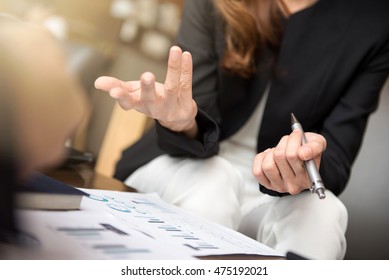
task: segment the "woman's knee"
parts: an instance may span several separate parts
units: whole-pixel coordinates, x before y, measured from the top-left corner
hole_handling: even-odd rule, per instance
[[[266,243],[274,248],[284,252],[291,251],[297,252],[307,257],[317,259],[340,259],[344,257],[346,246],[345,234],[347,226],[347,209],[339,199],[328,190],[327,196],[324,200],[320,200],[315,196],[307,192],[300,195],[280,198],[277,202],[270,207],[264,218],[257,236],[258,240]]]
[[[159,157],[140,169],[126,181],[127,183],[135,187],[142,192],[147,192],[154,191],[158,192],[162,199],[168,202],[195,212],[212,220],[231,227],[236,228],[240,218],[240,205],[244,190],[244,183],[242,175],[226,160],[217,156],[206,159],[196,159],[172,157],[165,155]]]
[[[187,159],[183,161],[180,169],[175,176],[170,186],[170,190],[166,192],[166,197],[170,202],[186,209],[191,210],[218,223],[225,225],[232,228],[237,228],[240,221],[240,213],[241,199],[244,189],[244,182],[241,174],[236,171],[230,163],[223,159],[218,157],[211,157],[213,158],[199,160]],[[177,190],[183,186],[184,190]]]
[[[229,191],[233,192],[236,196],[240,200],[244,192],[244,181],[243,177],[240,172],[237,171],[231,163],[224,159],[220,157],[215,156],[207,160],[203,167],[203,176],[198,176],[203,178],[198,180],[202,183],[210,185],[209,183],[214,184],[214,187],[218,189],[222,192]]]

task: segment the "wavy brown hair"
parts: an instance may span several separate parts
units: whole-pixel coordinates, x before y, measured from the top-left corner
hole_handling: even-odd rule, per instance
[[[225,29],[226,47],[222,63],[222,67],[226,70],[240,75],[244,77],[250,77],[256,70],[256,65],[254,55],[257,48],[260,52],[267,48],[277,52],[281,43],[281,38],[283,31],[282,23],[283,13],[287,10],[282,1],[274,0],[213,0],[214,5],[226,24]]]

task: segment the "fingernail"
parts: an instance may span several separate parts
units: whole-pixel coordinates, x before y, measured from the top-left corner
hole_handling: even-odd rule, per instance
[[[189,52],[185,51],[182,56],[184,63],[189,63],[191,60],[191,54]]]
[[[142,83],[147,86],[150,85],[152,85],[154,81],[154,75],[152,73],[148,72],[147,72],[142,75]]]
[[[173,46],[170,50],[169,56],[171,60],[175,61],[179,60],[179,59],[181,56],[181,49],[179,47],[175,46]]]

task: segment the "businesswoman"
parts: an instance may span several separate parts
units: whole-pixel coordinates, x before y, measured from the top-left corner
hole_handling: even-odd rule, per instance
[[[99,77],[95,83],[96,87],[110,93],[124,109],[135,109],[156,120],[155,126],[135,144],[124,151],[121,159],[118,163],[115,176],[142,192],[158,192],[163,199],[242,232],[283,253],[291,251],[308,258],[323,259],[342,259],[346,250],[347,210],[337,197],[346,187],[352,165],[359,150],[369,116],[377,107],[380,91],[389,72],[389,2],[385,0],[291,0],[277,1],[187,0],[177,40],[178,47],[172,47],[169,54],[167,75],[164,83],[158,83],[152,73],[145,72],[138,81],[125,82],[111,77]],[[308,191],[311,186],[303,161],[314,159],[326,187],[326,199],[319,199]],[[302,134],[298,131],[291,132],[290,115],[293,111],[306,130],[307,144],[302,145]]]

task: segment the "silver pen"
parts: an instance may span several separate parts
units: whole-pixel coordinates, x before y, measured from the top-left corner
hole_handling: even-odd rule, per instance
[[[317,194],[320,199],[324,199],[326,197],[325,192],[325,187],[318,170],[315,163],[313,159],[307,161],[305,161],[304,164],[306,168],[307,172],[312,183],[311,190],[313,193],[317,193]],[[306,144],[307,142],[304,131],[301,125],[293,113],[291,113],[291,124],[292,130],[300,130],[302,133],[302,144]]]

